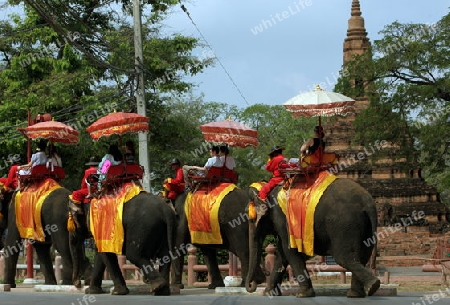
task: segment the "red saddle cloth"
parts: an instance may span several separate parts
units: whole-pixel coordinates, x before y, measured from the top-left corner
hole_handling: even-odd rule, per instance
[[[210,167],[204,176],[195,175],[192,171],[188,174],[189,179],[195,184],[197,183],[201,183],[200,187],[208,187],[210,190],[222,182],[231,183],[237,184],[238,180],[238,175],[236,171],[229,169],[225,167]]]
[[[106,184],[111,183],[116,183],[118,182],[123,183],[128,182],[134,180],[139,180],[143,178],[144,172],[143,167],[138,164],[133,164],[123,163],[118,165],[110,167],[106,175],[105,180]]]
[[[59,182],[65,178],[65,172],[63,168],[58,166],[51,166],[47,167],[46,165],[37,165],[31,168],[31,173],[28,175],[18,175],[19,180],[20,178],[21,183],[34,182],[42,181],[48,178],[54,179],[55,180]]]

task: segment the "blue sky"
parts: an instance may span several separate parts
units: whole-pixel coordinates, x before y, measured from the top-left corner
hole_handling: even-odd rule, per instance
[[[213,101],[236,105],[243,108],[256,104],[280,105],[301,92],[312,90],[316,84],[322,83],[325,90],[332,90],[342,65],[343,57],[342,50],[350,16],[352,0],[188,0],[183,2],[194,22],[212,49],[207,48],[195,50],[193,54],[198,57],[217,56],[225,69],[218,63],[189,80],[198,85],[195,90],[196,94],[203,93],[205,101]],[[395,21],[403,23],[435,23],[449,12],[450,0],[360,0],[362,14],[369,37],[372,42],[380,37],[378,33],[387,25]],[[200,33],[181,9],[177,6],[165,22],[168,32],[179,32],[185,35],[201,38]],[[0,19],[4,19],[14,10],[10,7],[2,6],[7,0],[0,0]],[[231,76],[237,88],[226,74]]]
[[[301,92],[312,90],[316,84],[326,83],[326,90],[332,90],[343,60],[342,50],[350,16],[352,0],[189,0],[185,5],[195,23],[214,51],[208,49],[195,51],[193,55],[200,56],[215,54],[220,60],[244,96],[244,99],[228,77],[225,71],[218,63],[192,79],[198,86],[196,93],[204,93],[206,101],[213,101],[231,104],[244,108],[257,103],[273,105],[281,104]],[[435,23],[449,12],[450,0],[433,0],[429,1],[417,0],[360,0],[362,14],[371,43],[380,37],[378,33],[387,25],[395,21],[403,23]],[[177,7],[166,24],[174,31],[200,38],[200,34],[183,11]]]

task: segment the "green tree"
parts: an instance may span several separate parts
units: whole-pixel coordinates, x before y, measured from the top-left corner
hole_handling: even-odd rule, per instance
[[[25,160],[26,141],[15,127],[26,127],[28,109],[33,119],[39,113],[51,113],[56,120],[71,124],[80,131],[81,141],[77,148],[61,146],[62,154],[67,161],[66,171],[70,173],[65,183],[78,187],[83,168],[82,164],[92,154],[103,155],[109,142],[118,138],[102,139],[91,146],[92,142],[84,129],[101,116],[113,111],[135,111],[134,90],[136,83],[134,56],[133,26],[130,21],[131,11],[129,1],[124,1],[122,14],[116,12],[117,8],[97,0],[43,1],[9,1],[13,5],[24,4],[23,14],[14,14],[0,25],[0,58],[2,69],[0,75],[0,130],[4,144],[4,155],[19,151]],[[192,51],[199,46],[197,39],[176,34],[164,34],[160,24],[169,12],[169,7],[179,2],[162,0],[143,3],[144,57],[148,116],[155,122],[160,112],[168,111],[167,103],[171,95],[188,92],[193,85],[183,80],[185,76],[201,72],[213,60],[192,55]],[[151,133],[158,134],[160,125],[153,124]],[[157,145],[152,145],[149,151],[158,150]]]

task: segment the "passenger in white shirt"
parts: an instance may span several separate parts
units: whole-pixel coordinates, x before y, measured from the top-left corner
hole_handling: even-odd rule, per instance
[[[186,186],[187,185],[189,184],[188,173],[191,170],[196,170],[200,172],[198,173],[204,175],[204,174],[209,168],[214,167],[221,167],[223,164],[219,157],[219,147],[217,146],[212,146],[210,150],[210,154],[211,156],[207,161],[203,167],[185,165],[182,167],[185,181]]]
[[[48,159],[46,154],[45,151],[46,146],[46,142],[42,141],[40,141],[36,149],[36,153],[33,154],[29,163],[24,165],[19,166],[19,170],[18,174],[21,175],[30,175],[31,173],[31,168],[37,165],[45,165]]]

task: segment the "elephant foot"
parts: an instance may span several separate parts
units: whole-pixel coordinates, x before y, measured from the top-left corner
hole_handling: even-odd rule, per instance
[[[75,280],[73,284],[77,289],[78,287],[78,289],[82,287],[82,283],[81,280]]]
[[[85,289],[85,294],[102,294],[106,292],[100,287],[94,286],[93,286],[89,286],[89,287]]]
[[[311,287],[300,287],[299,290],[296,295],[297,299],[298,298],[315,297],[315,292],[313,288]]]
[[[207,287],[209,289],[215,289],[217,287],[225,287],[225,284],[223,282],[215,283],[214,282],[210,283]]]
[[[380,285],[380,280],[378,279],[374,279],[374,280],[369,283],[370,284],[365,285],[365,288],[367,292],[367,295],[370,296],[372,295],[379,289]]]
[[[165,285],[167,286],[164,286],[160,289],[156,290],[154,294],[156,296],[167,296],[171,295],[171,290],[169,285]]]
[[[125,295],[129,294],[130,291],[129,290],[126,286],[122,286],[118,287],[114,287],[114,288],[111,293],[113,295]]]
[[[150,285],[150,291],[153,292],[157,291],[157,290],[161,289],[165,286],[167,286],[167,282],[162,278],[157,278],[157,279],[150,281],[148,280],[143,282]]]

